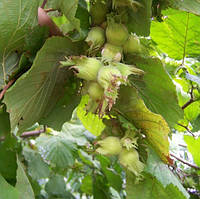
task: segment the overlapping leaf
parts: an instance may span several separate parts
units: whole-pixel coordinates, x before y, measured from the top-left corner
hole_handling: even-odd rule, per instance
[[[18,190],[6,182],[6,181],[1,175],[0,173],[0,186],[1,188],[0,199],[21,199],[19,198],[19,194]]]
[[[68,139],[67,136],[62,133],[57,134],[59,135],[50,136],[44,135],[46,136],[40,136],[40,137],[36,139],[36,144],[38,148],[40,154],[45,161],[50,162],[50,164],[54,167],[60,168],[63,169],[67,168],[68,166],[72,166],[74,162],[75,158],[76,145],[71,141],[73,140]]]
[[[176,89],[171,79],[165,70],[161,61],[157,58],[146,57],[146,58],[132,56],[128,58],[128,63],[134,64],[145,72],[143,79],[137,79],[134,76],[131,80],[133,85],[136,86],[146,105],[152,112],[162,115],[169,125],[170,127],[174,127],[174,126],[179,120],[183,118],[183,112],[178,103]]]
[[[16,64],[16,55],[12,53],[17,50],[21,51],[23,48],[24,44],[24,40],[26,35],[36,23],[37,9],[38,5],[38,1],[32,0],[28,1],[24,0],[14,0],[16,1],[1,0],[0,5],[0,61],[0,87],[4,84],[7,77],[12,71]]]
[[[172,8],[178,9],[192,13],[198,15],[200,15],[200,4],[199,0],[181,0],[183,1],[177,0],[167,0],[169,4]]]
[[[34,193],[28,178],[25,172],[22,164],[19,160],[18,158],[17,160],[18,167],[17,172],[17,182],[15,187],[16,187],[19,192],[19,195],[20,199],[35,199]]]
[[[198,24],[200,23],[200,17],[185,12],[169,9],[168,10],[163,12],[163,15],[167,15],[166,16],[163,23],[153,21],[151,27],[151,33],[150,35],[155,42],[156,42],[158,46],[163,52],[168,54],[171,58],[177,59],[179,60],[183,58],[183,56],[188,57],[196,57],[199,55],[200,47],[198,37],[199,39],[200,32],[200,28]]]
[[[169,169],[160,159],[152,149],[149,149],[149,153],[147,162],[146,166],[145,171],[146,172],[157,178],[156,179],[165,187],[165,188],[171,184],[176,187],[179,191],[180,192],[187,198],[189,198],[189,195],[182,185],[181,183],[173,173]]]
[[[32,179],[37,180],[42,179],[40,178],[45,178],[49,177],[50,174],[50,170],[49,165],[45,162],[44,162],[39,153],[33,150],[26,147],[23,149],[23,153],[27,162],[28,162],[28,172]]]
[[[195,163],[200,167],[200,146],[199,148],[200,144],[200,137],[196,139],[195,138],[191,136],[186,136],[185,134],[184,139],[184,140],[186,143],[189,151],[192,155]]]
[[[127,178],[127,184],[126,189],[127,195],[127,199],[140,199],[138,198],[145,199],[161,199],[159,198],[168,199],[186,199],[190,197],[186,197],[172,184],[167,185],[165,188],[162,185],[156,178],[150,175],[146,174],[144,175],[144,179],[137,184],[134,183],[134,178],[131,173],[128,173]]]
[[[153,113],[147,109],[142,99],[139,97],[137,92],[135,88],[129,87],[122,87],[120,90],[120,94],[119,98],[117,102],[116,108],[123,114],[131,121],[132,121],[137,128],[142,129],[147,136],[147,138],[150,143],[159,155],[161,159],[167,162],[167,159],[169,155],[169,145],[168,138],[169,128],[166,122],[163,118],[163,117],[157,114]]]
[[[150,30],[151,20],[150,21],[151,15],[151,10],[152,0],[140,0],[142,1],[138,1],[140,5],[135,9],[134,10],[129,7],[130,8],[126,8],[126,12],[128,15],[128,20],[127,27],[130,33],[131,32],[135,33],[138,35],[147,36],[150,34]]]
[[[86,110],[85,109],[85,105],[86,105],[88,101],[88,97],[87,96],[83,96],[81,102],[77,108],[77,115],[78,117],[81,121],[85,128],[89,131],[94,135],[96,136],[100,135],[103,130],[105,127],[105,126],[100,118],[96,115],[92,113],[91,112],[87,114]]]
[[[54,8],[52,9],[57,9],[61,10],[66,17],[72,25],[73,26],[78,30],[80,30],[80,23],[79,19],[78,19],[75,17],[78,6],[79,0],[52,0],[47,3],[47,7]]]
[[[59,61],[65,57],[63,56],[74,54],[78,52],[76,45],[66,38],[57,37],[53,37],[48,39],[42,48],[38,53],[34,61],[32,68],[26,73],[20,77],[12,88],[6,93],[4,101],[6,104],[10,113],[11,129],[14,129],[17,125],[20,130],[24,130],[40,120],[43,117],[47,117],[51,112],[53,108],[66,92],[70,91],[73,84],[70,78],[73,74],[65,68],[59,68]],[[65,107],[65,104],[61,103],[58,104]],[[57,114],[56,110],[54,114]],[[70,113],[68,111],[67,115]],[[66,102],[69,103],[69,100]]]

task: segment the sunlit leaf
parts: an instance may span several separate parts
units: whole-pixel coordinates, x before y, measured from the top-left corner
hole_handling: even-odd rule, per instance
[[[169,155],[169,149],[168,134],[170,130],[167,123],[166,122],[160,115],[153,113],[147,109],[142,99],[139,97],[137,92],[135,88],[127,87],[122,87],[120,90],[120,94],[119,98],[117,102],[116,108],[123,114],[131,121],[132,121],[135,126],[143,131],[146,135],[148,140],[153,147],[159,155],[161,159],[167,162],[167,159]]]
[[[177,59],[179,60],[183,58],[183,56],[188,57],[195,57],[199,55],[200,47],[198,38],[200,33],[200,28],[198,25],[200,22],[200,18],[197,16],[188,13],[170,9],[162,13],[167,16],[162,23],[153,21],[152,23],[151,30],[151,35],[152,39],[156,42],[158,46],[163,52],[168,54],[171,58]]]
[[[189,151],[192,155],[195,163],[200,167],[200,146],[199,148],[200,144],[200,137],[196,139],[194,137],[185,135],[184,138],[184,140],[186,143]]]

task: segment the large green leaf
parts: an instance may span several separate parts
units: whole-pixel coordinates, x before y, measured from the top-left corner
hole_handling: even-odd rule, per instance
[[[81,191],[89,195],[92,195],[92,190],[93,192],[92,187],[92,176],[90,175],[88,175],[84,177],[81,184]]]
[[[6,111],[4,106],[0,106],[0,137],[3,136],[4,136],[10,132],[10,126],[9,115]]]
[[[0,176],[0,199],[22,199],[20,198],[19,198],[19,194],[18,190],[6,182],[6,181],[1,175],[0,173]]]
[[[78,30],[80,30],[80,23],[79,19],[78,19],[75,17],[78,6],[79,0],[52,0],[47,3],[47,7],[54,8],[52,9],[57,9],[61,10],[63,14],[64,14],[71,24],[72,25]]]
[[[131,87],[125,87],[125,86],[120,89],[119,98],[116,105],[116,109],[121,113],[138,128],[142,130],[146,135],[149,142],[153,147],[162,159],[166,162],[168,162],[169,154],[169,149],[168,134],[170,130],[167,123],[166,122],[163,118],[163,117],[157,114],[151,112],[145,105],[142,99],[139,97],[137,92],[135,88]]]
[[[136,85],[137,88],[144,101],[146,106],[153,112],[162,115],[172,129],[178,121],[183,118],[183,112],[178,103],[176,89],[171,79],[165,70],[161,61],[157,58],[145,57],[147,58],[132,56],[128,58],[129,63],[134,64],[145,72],[143,79],[137,79],[134,77],[131,79],[133,84]]]
[[[90,112],[88,114],[85,109],[85,105],[87,104],[88,100],[88,96],[83,96],[81,101],[78,107],[77,108],[77,115],[78,117],[81,121],[85,128],[89,131],[94,135],[96,136],[100,135],[103,130],[105,127],[105,126],[100,118],[96,115]]]
[[[64,180],[64,176],[58,175],[55,175],[51,176],[49,180],[45,186],[45,189],[48,194],[54,196],[61,196],[65,193],[66,189],[66,184]]]
[[[178,9],[192,13],[198,15],[200,15],[200,4],[199,0],[181,0],[183,1],[177,0],[166,0],[169,2],[169,6],[174,7],[172,8]]]
[[[28,172],[31,177],[35,180],[38,180],[42,178],[48,178],[50,174],[50,170],[49,165],[45,162],[44,162],[39,153],[27,147],[26,146],[23,150],[23,153],[27,162],[28,162]]]
[[[61,88],[59,84],[56,85],[59,87],[64,90],[60,91],[64,94],[63,95],[55,105],[51,112],[46,112],[40,121],[41,124],[45,124],[54,129],[60,131],[64,122],[71,120],[72,113],[74,110],[78,105],[80,101],[80,96],[77,95],[77,91],[79,88],[79,81],[76,80],[74,76],[69,77],[69,74],[65,73],[68,77],[67,84],[64,88]],[[55,93],[52,93],[52,96],[56,95],[56,92],[57,94],[59,88],[56,88],[54,89]],[[51,106],[52,101],[49,101],[49,106]]]
[[[16,152],[12,151],[9,147],[10,143],[8,142],[12,139],[11,138],[7,138],[5,142],[2,143],[1,141],[0,146],[0,173],[10,184],[14,185],[16,182],[16,172],[17,168],[16,157]]]
[[[17,182],[15,187],[16,187],[19,192],[20,198],[21,199],[35,199],[33,190],[32,189],[31,185],[25,172],[23,166],[21,162],[17,159],[18,168],[17,171]]]
[[[74,141],[77,145],[82,146],[86,145],[88,142],[85,135],[84,134],[84,133],[86,130],[82,124],[80,123],[76,123],[72,121],[71,122],[67,122],[63,124],[62,129],[61,131],[69,138]]]
[[[126,12],[128,15],[128,20],[127,27],[130,33],[131,32],[138,34],[136,35],[148,36],[150,33],[151,15],[151,10],[152,0],[138,0],[138,1],[141,5],[142,6],[138,6],[138,8],[134,10],[130,8],[126,8]]]
[[[14,0],[16,1],[8,0],[1,0],[0,3],[0,59],[0,86],[5,83],[6,80],[8,75],[12,72],[14,65],[15,62],[13,60],[12,64],[8,64],[8,59],[10,59],[10,56],[13,56],[13,52],[17,50],[21,51],[23,49],[24,41],[26,35],[36,23],[37,9],[38,5],[38,1],[36,0],[32,0],[28,1],[24,0]]]
[[[66,68],[59,68],[59,61],[63,59],[67,55],[71,55],[77,53],[77,46],[68,39],[59,37],[53,37],[48,39],[42,48],[37,54],[32,67],[29,71],[20,77],[12,88],[6,93],[4,101],[7,105],[8,111],[10,114],[11,127],[12,131],[17,125],[21,131],[29,127],[40,120],[43,117],[47,117],[51,112],[53,108],[61,97],[68,91],[66,88],[70,89],[72,82],[71,84],[70,78],[73,74]]]
[[[149,153],[146,166],[145,171],[153,176],[165,187],[171,184],[172,184],[176,187],[177,187],[180,192],[187,198],[189,198],[189,195],[177,178],[171,171],[172,170],[169,170],[168,166],[163,163],[157,155],[152,149],[149,149]]]
[[[127,176],[127,186],[126,184],[127,199],[162,199],[160,198],[167,199],[185,199],[190,197],[185,197],[176,187],[171,184],[169,184],[165,189],[162,185],[156,178],[150,175],[144,174],[144,179],[138,183],[136,185],[134,179],[134,178],[131,173],[128,173]]]
[[[200,144],[200,137],[196,139],[194,137],[185,135],[184,138],[185,143],[186,141],[187,147],[189,151],[192,155],[195,163],[200,167],[200,146],[199,148]]]
[[[36,139],[36,144],[38,148],[39,152],[44,160],[50,162],[52,166],[57,167],[62,169],[66,169],[68,166],[72,166],[74,163],[76,151],[76,147],[74,143],[64,134],[62,133],[58,133],[58,135],[51,136],[43,135]]]
[[[198,25],[200,22],[200,17],[180,11],[171,9],[168,10],[163,12],[164,13],[162,14],[167,16],[162,23],[153,21],[151,27],[151,33],[150,35],[155,42],[156,42],[158,46],[163,52],[168,54],[171,58],[178,59],[182,59],[184,54],[186,58],[187,57],[196,57],[199,55],[200,47],[198,37],[199,39],[200,32],[200,28]]]

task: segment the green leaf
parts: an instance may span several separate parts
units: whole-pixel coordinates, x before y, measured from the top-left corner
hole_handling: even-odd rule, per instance
[[[13,69],[13,65],[9,65],[7,64],[8,60],[14,51],[19,50],[20,52],[23,48],[24,44],[24,40],[26,35],[36,23],[37,18],[36,17],[37,15],[38,1],[32,0],[28,1],[24,0],[18,0],[12,1],[2,0],[0,4],[0,20],[1,18],[0,27],[0,33],[1,37],[0,38],[0,86],[5,83],[7,79],[7,75],[10,75],[9,70]]]
[[[187,147],[189,151],[192,155],[195,163],[200,167],[200,155],[199,157],[200,151],[200,137],[196,139],[194,137],[185,135],[184,138],[185,143],[186,141]]]
[[[198,39],[200,32],[200,27],[197,25],[200,23],[200,19],[199,17],[192,14],[189,14],[185,12],[170,9],[162,13],[167,16],[162,23],[153,21],[151,27],[151,35],[152,39],[156,42],[158,46],[163,52],[168,54],[171,58],[177,59],[179,60],[183,58],[183,54],[186,57],[196,57],[199,55],[200,47],[198,44]]]
[[[146,166],[145,171],[146,172],[157,178],[156,179],[165,187],[171,184],[172,184],[177,187],[180,192],[187,198],[189,198],[189,195],[177,178],[169,169],[167,165],[163,163],[159,157],[157,155],[152,149],[149,149],[149,153]]]
[[[92,195],[92,190],[93,192],[92,187],[92,176],[90,175],[88,175],[84,177],[81,184],[81,191],[87,194]]]
[[[175,85],[173,84],[171,79],[165,70],[161,61],[157,58],[146,57],[146,58],[131,56],[128,60],[129,63],[134,64],[145,72],[143,79],[137,79],[134,77],[131,79],[133,84],[136,85],[137,88],[144,101],[146,106],[153,112],[162,115],[172,129],[178,121],[183,118],[183,112],[178,103]]]
[[[70,55],[74,54],[78,52],[76,44],[72,43],[69,39],[65,38],[57,37],[53,37],[48,39],[42,48],[38,53],[30,70],[19,78],[16,82],[14,86],[6,93],[4,100],[7,106],[8,111],[10,114],[11,127],[12,131],[16,126],[22,131],[29,127],[42,118],[50,114],[53,108],[61,97],[67,92],[65,88],[67,87],[70,88],[70,78],[73,73],[66,68],[59,68],[60,62],[66,55]]]
[[[127,176],[127,186],[126,184],[127,199],[161,199],[159,198],[168,199],[186,199],[186,198],[182,193],[177,190],[177,188],[170,184],[165,189],[162,185],[156,178],[150,175],[146,174],[144,174],[144,179],[138,183],[136,184],[135,185],[134,178],[131,173],[128,173]]]
[[[79,0],[52,0],[54,1],[50,1],[47,5],[49,7],[54,9],[58,9],[62,11],[62,12],[66,17],[68,20],[74,27],[75,28],[80,31],[80,23],[79,18],[78,20],[75,16],[77,11]]]
[[[33,190],[32,189],[31,185],[25,172],[22,164],[19,160],[18,158],[17,161],[18,166],[17,173],[17,182],[15,187],[16,187],[19,192],[20,198],[21,199],[35,199]]]
[[[114,169],[110,168],[102,168],[103,172],[105,175],[110,186],[111,186],[116,190],[120,192],[121,191],[123,182],[121,177]]]
[[[106,185],[105,180],[103,176],[99,174],[97,174],[93,176],[93,193],[94,199],[110,199],[110,195],[108,186]]]
[[[169,156],[169,148],[168,135],[170,131],[168,125],[161,115],[159,115],[151,112],[145,105],[143,101],[138,95],[138,93],[136,89],[132,87],[124,87],[126,86],[120,88],[119,98],[116,105],[117,113],[118,115],[119,111],[122,114],[138,128],[142,130],[146,135],[148,137],[146,137],[149,142],[153,147],[159,155],[163,161],[168,162]]]
[[[42,27],[38,25],[39,26],[36,26],[26,35],[25,40],[24,50],[28,52],[28,54],[33,54],[33,55],[37,53],[38,50],[42,47],[45,42],[46,39],[48,38],[49,34],[48,28],[45,26]]]
[[[66,184],[64,180],[64,177],[60,175],[54,175],[50,177],[49,180],[45,186],[45,190],[49,195],[56,196],[61,196],[65,193],[66,189]]]
[[[42,159],[39,153],[33,150],[28,148],[29,147],[26,147],[23,149],[23,153],[27,162],[28,162],[28,172],[32,179],[37,180],[38,180],[42,178],[48,178],[50,174],[50,170],[48,164],[42,160]]]
[[[69,138],[74,141],[77,145],[82,146],[86,145],[87,142],[88,144],[88,142],[84,134],[84,132],[87,130],[82,126],[84,125],[76,123],[70,122],[66,122],[62,127],[61,133],[62,132]]]
[[[200,15],[200,4],[199,0],[182,0],[184,1],[176,0],[167,0],[169,3],[170,7],[177,9],[178,9],[192,13],[198,15]]]
[[[91,133],[96,136],[99,136],[105,127],[105,126],[100,118],[96,115],[90,112],[87,115],[85,109],[85,105],[87,104],[88,100],[88,96],[83,96],[81,101],[78,107],[77,108],[77,114],[78,118],[79,118],[86,129]]]
[[[9,54],[6,59],[4,63],[4,67],[2,69],[2,64],[0,59],[0,89],[1,89],[5,86],[6,82],[7,79],[8,81],[8,78],[15,70],[18,65],[19,59],[19,55],[18,57],[17,53],[13,52]]]
[[[18,190],[6,182],[6,181],[1,175],[0,173],[0,184],[1,190],[0,199],[22,199],[20,198],[19,198],[19,194]]]
[[[68,138],[65,134],[61,133],[58,133],[58,135],[51,136],[43,135],[36,139],[36,144],[38,148],[39,152],[44,160],[49,162],[53,165],[51,166],[57,167],[63,169],[67,168],[68,166],[72,166],[74,163],[76,151],[76,147],[72,141],[68,139]]]
[[[4,142],[3,144],[1,141],[0,146],[0,173],[7,181],[8,182],[13,185],[16,183],[16,172],[17,168],[16,157],[16,152],[9,149],[9,142],[10,138],[7,138]]]
[[[5,107],[1,106],[0,107],[0,137],[3,136],[4,136],[10,132],[10,125],[9,114],[6,112]]]
[[[62,75],[64,75],[68,76],[67,85],[63,88],[60,87],[60,84],[56,85],[60,88],[56,88],[55,89],[56,94],[58,91],[58,89],[62,89],[62,91],[63,95],[55,105],[51,112],[44,114],[40,121],[41,124],[45,124],[54,129],[60,131],[64,122],[71,120],[72,114],[74,110],[78,105],[80,102],[80,96],[77,95],[77,92],[79,88],[79,81],[73,76],[70,77],[68,72],[67,72]],[[51,106],[52,101],[49,101],[49,106]],[[53,92],[52,97],[54,94]]]
[[[200,122],[200,114],[195,120],[191,122],[192,128],[192,132],[196,132],[200,130],[200,124],[199,126]]]
[[[128,20],[127,27],[130,33],[131,32],[138,34],[136,35],[149,36],[150,32],[151,16],[151,10],[152,0],[139,0],[141,1],[137,1],[142,5],[140,6],[134,10],[130,8],[127,8],[126,12],[128,15]]]

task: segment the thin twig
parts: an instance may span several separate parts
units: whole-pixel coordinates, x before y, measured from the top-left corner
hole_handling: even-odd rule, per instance
[[[169,154],[176,159],[184,164],[189,166],[195,169],[200,170],[200,166],[199,168],[197,165],[190,163],[186,161],[181,158],[178,157],[172,153]]]
[[[179,123],[177,123],[178,125],[186,129],[186,131],[190,133],[194,138],[195,136],[190,130],[188,127],[183,125]]]
[[[189,94],[190,94],[190,100],[187,102],[181,107],[183,110],[187,107],[192,103],[195,102],[193,95],[194,86],[192,84],[192,87]]]
[[[46,130],[46,126],[44,126],[44,128],[40,130],[30,131],[22,133],[23,134],[19,137],[24,138],[28,138],[34,136],[39,136],[40,134],[45,132]]]
[[[44,128],[39,130],[25,132],[20,135],[21,138],[27,138],[35,136],[38,136],[42,133],[46,132],[46,127],[44,124]],[[7,137],[4,136],[0,137],[0,142],[5,140],[6,138]]]
[[[54,11],[58,10],[57,9],[49,8],[48,9],[44,9],[44,10],[46,13]]]
[[[13,79],[9,81],[7,85],[6,84],[0,94],[0,101],[2,99],[6,92],[9,88],[15,81],[15,79]]]
[[[44,0],[41,6],[41,7],[43,10],[48,0]]]

